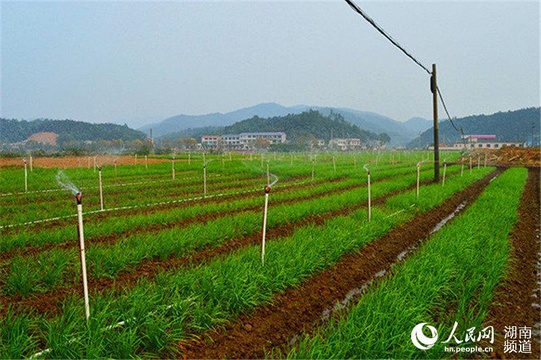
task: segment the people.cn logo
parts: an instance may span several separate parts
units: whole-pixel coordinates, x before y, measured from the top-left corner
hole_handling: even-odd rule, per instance
[[[431,326],[426,323],[418,323],[413,329],[411,333],[411,340],[415,347],[421,350],[427,350],[433,347],[436,342],[438,338],[438,333],[435,327]],[[423,328],[426,326],[431,333],[431,336],[426,336],[423,331]]]

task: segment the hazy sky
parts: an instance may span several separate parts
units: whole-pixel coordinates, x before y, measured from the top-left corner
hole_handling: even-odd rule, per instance
[[[179,114],[201,114],[230,111],[264,102],[275,102],[287,106],[299,104],[342,107],[375,112],[401,121],[416,116],[432,119],[432,102],[428,74],[403,54],[341,0],[313,1],[7,1],[1,0],[1,117],[24,119],[45,118],[70,119],[94,122],[126,122],[133,126],[141,125],[141,118],[164,118]],[[437,63],[438,84],[451,115],[457,117],[540,106],[540,1],[354,1],[427,68]],[[446,116],[440,108],[440,118]]]

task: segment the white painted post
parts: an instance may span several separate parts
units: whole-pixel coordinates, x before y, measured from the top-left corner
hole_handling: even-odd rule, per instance
[[[27,160],[25,159],[23,160],[24,164],[24,184],[25,192],[28,192],[28,179],[27,164]]]
[[[206,178],[206,164],[203,165],[204,185],[203,183],[204,187],[204,192],[203,197],[206,198],[207,191]]]
[[[102,179],[101,166],[98,167],[99,180],[99,184],[100,202],[100,207],[101,211],[104,211],[103,196]]]
[[[78,233],[80,248],[81,272],[82,272],[83,288],[85,309],[86,319],[88,321],[90,315],[89,306],[88,287],[86,266],[84,236],[83,226],[82,207],[81,200],[82,196],[80,192],[76,194],[77,205],[78,225]]]
[[[446,172],[446,167],[447,165],[445,159],[444,162],[443,172],[442,183],[442,188],[445,184]]]
[[[262,265],[264,265],[265,249],[266,228],[267,218],[268,200],[268,196],[271,189],[270,186],[266,186],[265,189],[265,194],[264,213],[263,220],[262,241],[262,254],[261,252]]]
[[[369,165],[367,164],[366,163],[363,167],[367,172],[367,180],[368,198],[368,220],[371,221],[371,182],[370,178],[371,176],[370,171],[367,166]]]
[[[417,172],[416,189],[416,197],[419,198],[420,179],[420,170],[421,162],[417,163]]]

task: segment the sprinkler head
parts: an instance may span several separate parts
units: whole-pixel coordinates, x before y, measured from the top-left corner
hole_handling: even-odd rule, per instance
[[[266,186],[265,189],[265,194],[268,194],[269,193],[271,189],[270,186]]]
[[[81,205],[82,194],[79,192],[75,195],[77,202],[78,203],[76,204]]]

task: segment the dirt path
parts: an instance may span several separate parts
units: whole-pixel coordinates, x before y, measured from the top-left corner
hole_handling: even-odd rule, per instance
[[[298,333],[310,333],[321,320],[323,313],[345,298],[352,289],[356,289],[374,279],[383,271],[388,271],[393,263],[397,262],[404,252],[425,239],[433,228],[463,202],[472,203],[487,185],[494,174],[493,173],[452,197],[444,203],[433,210],[417,216],[414,220],[396,228],[381,238],[365,246],[357,253],[344,256],[338,264],[312,277],[301,286],[295,289],[290,289],[275,297],[271,305],[258,308],[249,314],[242,315],[236,320],[221,330],[212,330],[207,332],[198,340],[180,343],[181,356],[187,358],[261,358],[272,349],[287,351],[290,342]]]
[[[540,277],[541,273],[540,262],[540,168],[529,168],[529,176],[520,203],[517,221],[509,237],[512,243],[511,267],[505,280],[496,290],[496,296],[493,303],[499,305],[493,305],[487,318],[487,325],[494,326],[496,337],[493,358],[526,358],[537,359],[541,358],[540,340],[541,322],[540,304],[541,300]],[[520,348],[515,352],[510,352],[511,346],[505,352],[504,345],[506,341],[505,336],[505,327],[528,327],[532,329],[531,344],[531,353],[520,352]],[[519,339],[509,339],[508,346],[514,340],[517,345]]]

